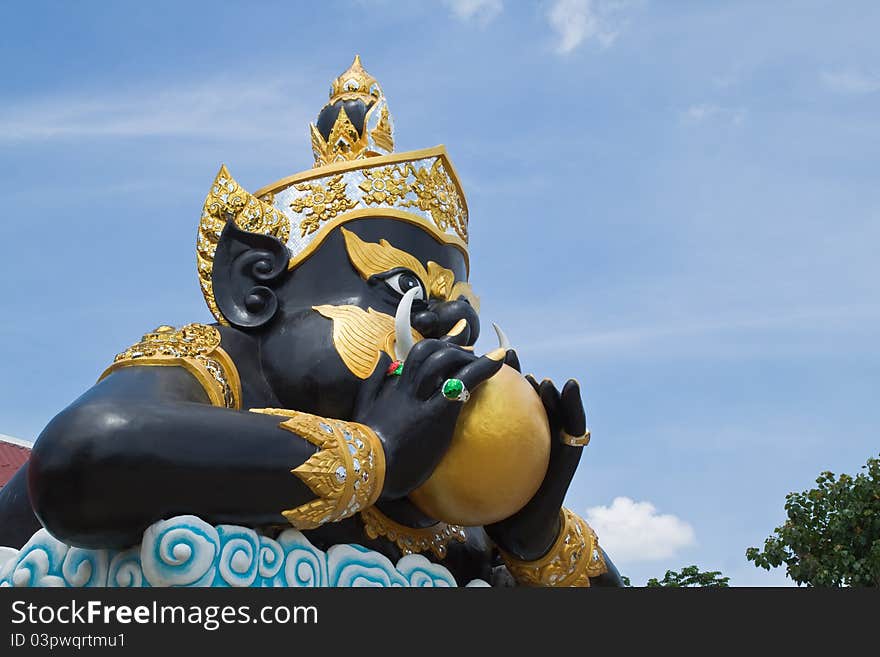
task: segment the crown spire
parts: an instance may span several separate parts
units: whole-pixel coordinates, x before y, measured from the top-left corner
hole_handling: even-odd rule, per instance
[[[331,83],[329,100],[318,115],[316,123],[310,126],[311,138],[316,167],[374,156],[390,154],[393,150],[393,123],[384,94],[377,80],[364,69],[359,55],[355,55],[352,65]]]
[[[361,100],[366,103],[374,102],[382,98],[382,92],[377,80],[364,69],[359,55],[355,55],[353,62],[346,71],[333,81],[330,92],[330,103],[332,104],[339,100]]]

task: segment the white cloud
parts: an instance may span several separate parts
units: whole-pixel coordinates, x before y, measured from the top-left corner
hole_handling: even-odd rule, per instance
[[[686,122],[695,123],[699,123],[712,120],[719,120],[731,123],[735,125],[739,125],[743,123],[746,113],[745,109],[724,107],[713,103],[694,104],[682,112],[682,117]]]
[[[860,95],[874,93],[880,91],[880,77],[852,69],[843,71],[825,71],[821,73],[821,80],[826,87],[835,92],[839,93]]]
[[[219,79],[203,83],[154,88],[143,87],[86,95],[81,93],[31,99],[4,107],[0,112],[0,141],[23,141],[59,138],[108,137],[153,137],[157,136],[235,138],[274,137],[284,139],[300,139],[299,133],[305,134],[308,115],[297,106],[297,92],[290,84],[262,81]]]
[[[459,19],[466,22],[474,21],[482,25],[486,25],[497,17],[503,11],[503,0],[445,0],[445,4],[449,6],[455,16]]]
[[[618,0],[613,2],[608,0],[556,0],[548,11],[547,18],[558,38],[556,49],[559,54],[569,54],[585,41],[594,40],[602,47],[606,48],[613,44],[620,32],[615,24],[614,15],[627,6],[627,2]]]
[[[616,563],[629,563],[667,559],[673,556],[680,550],[695,544],[695,536],[693,528],[686,522],[671,514],[659,514],[651,502],[638,502],[626,497],[616,497],[610,506],[598,506],[587,509],[587,521],[598,535],[600,543]]]

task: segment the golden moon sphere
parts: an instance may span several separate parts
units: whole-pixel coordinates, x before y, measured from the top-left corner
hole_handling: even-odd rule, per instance
[[[468,526],[486,525],[507,518],[522,508],[536,493],[547,471],[551,445],[548,419],[540,398],[524,377],[511,367],[504,365],[494,376],[476,387],[463,407],[455,428],[449,449],[428,480],[410,494],[411,500],[425,513],[445,522]]]

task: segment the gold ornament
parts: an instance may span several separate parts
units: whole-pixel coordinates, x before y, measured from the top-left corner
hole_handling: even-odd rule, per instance
[[[266,198],[272,194],[277,208],[284,208],[292,227],[300,227],[304,221],[310,223],[311,204],[305,200],[311,193],[312,185],[325,186],[340,174],[345,185],[345,197],[354,204],[331,219],[321,221],[319,229],[313,233],[293,230],[304,239],[290,239],[288,246],[291,252],[291,269],[309,256],[333,229],[349,221],[365,217],[380,217],[398,219],[421,227],[442,243],[453,245],[461,251],[467,261],[467,206],[454,169],[443,146],[411,152],[363,158],[352,161],[339,161],[288,177],[258,190],[255,194],[259,198]]]
[[[222,232],[229,220],[233,220],[241,230],[272,236],[285,244],[289,238],[290,222],[286,215],[272,206],[271,201],[267,202],[259,199],[242,188],[232,177],[224,164],[215,178],[204,204],[199,226],[197,242],[197,260],[200,285],[210,311],[221,324],[228,325],[219,310],[214,299],[212,277],[215,252]]]
[[[411,165],[407,165],[407,170],[411,172],[415,179],[410,186],[410,190],[417,196],[415,200],[402,201],[399,205],[403,207],[417,207],[423,211],[430,212],[433,219],[442,232],[450,228],[463,240],[467,240],[466,208],[456,186],[438,160],[430,168],[424,167],[416,168]]]
[[[371,308],[364,310],[358,306],[348,305],[334,306],[330,304],[312,307],[321,315],[333,321],[333,331],[332,336],[334,347],[348,369],[359,378],[366,379],[374,371],[382,351],[393,356],[395,340],[394,318]],[[423,338],[413,329],[413,338],[417,341]]]
[[[411,500],[429,516],[448,522],[469,526],[490,524],[508,517],[522,508],[536,493],[547,471],[550,451],[550,431],[546,413],[540,399],[528,382],[514,368],[504,365],[495,375],[472,390],[470,399],[462,408],[449,448],[429,479],[410,494]],[[506,350],[500,350],[502,359]]]
[[[131,366],[179,366],[191,373],[203,387],[213,405],[236,409],[240,408],[241,390],[239,375],[231,358],[220,346],[221,338],[219,331],[214,327],[201,324],[190,324],[178,330],[171,326],[163,325],[144,335],[140,341],[114,357],[114,363],[103,372],[99,381],[118,369]]]
[[[392,128],[388,109],[387,105],[383,105],[381,111],[379,120],[376,126],[370,133],[371,136],[376,145],[388,152],[392,152],[394,145]]]
[[[304,217],[300,223],[300,230],[302,236],[316,232],[319,228],[321,223],[332,219],[355,206],[357,202],[348,198],[346,194],[346,183],[342,181],[342,175],[337,175],[324,182],[319,183],[295,185],[297,190],[310,192],[307,196],[295,199],[290,205],[291,209],[297,213],[304,213]]]
[[[607,567],[595,533],[585,521],[567,509],[563,509],[560,518],[560,533],[554,544],[545,556],[533,561],[522,561],[502,551],[502,556],[508,569],[518,583],[530,586],[561,587],[590,587],[590,577],[597,577],[607,572]]]
[[[364,524],[364,531],[369,538],[375,539],[381,536],[395,543],[404,555],[425,552],[429,550],[439,559],[445,558],[448,544],[453,540],[464,543],[467,538],[465,529],[458,525],[452,525],[442,522],[423,528],[412,528],[398,523],[380,512],[374,505],[360,512],[360,517]]]
[[[586,429],[585,433],[578,436],[573,436],[564,431],[561,432],[562,442],[573,447],[584,447],[589,444],[591,437],[590,431]]]
[[[279,426],[307,440],[319,449],[304,463],[290,471],[303,481],[318,498],[282,513],[292,526],[301,530],[313,529],[327,523],[347,518],[373,505],[381,492],[385,474],[385,456],[380,440],[370,428],[362,424],[326,418],[290,410],[268,408],[250,410],[254,412],[287,417]]]
[[[382,91],[376,79],[363,68],[359,55],[356,55],[353,62],[347,70],[331,83],[330,98],[329,103],[332,104],[340,100],[361,100],[366,104],[379,100],[382,96]]]
[[[326,142],[315,125],[310,125],[311,141],[316,167],[330,164],[334,162],[358,159],[365,156],[368,145],[367,133],[360,135],[348,117],[344,108],[340,108],[339,112]]]
[[[376,275],[385,273],[397,268],[404,268],[409,270],[419,278],[430,297],[445,300],[453,300],[463,296],[479,311],[479,301],[468,282],[464,281],[455,282],[455,274],[450,270],[445,268],[430,260],[426,269],[415,256],[405,251],[398,249],[382,238],[378,243],[366,242],[352,232],[342,227],[347,252],[353,265],[365,281]]]
[[[406,175],[396,166],[389,166],[363,170],[364,181],[357,186],[363,191],[362,200],[366,205],[391,205],[402,200],[409,191],[409,186],[406,180]]]
[[[377,80],[363,69],[359,56],[356,56],[352,65],[331,84],[330,98],[327,107],[343,101],[361,101],[366,109],[363,128],[360,134],[341,105],[339,111],[326,141],[313,123],[310,126],[312,148],[315,159],[315,167],[322,167],[338,162],[344,162],[382,155],[381,151],[388,153],[393,152],[393,128],[387,105]],[[372,129],[368,127],[376,116],[378,111],[378,116]]]

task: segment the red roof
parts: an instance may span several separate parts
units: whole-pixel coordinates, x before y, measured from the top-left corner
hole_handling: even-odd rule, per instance
[[[30,453],[30,448],[16,443],[8,442],[2,437],[0,437],[0,488],[2,488],[13,476],[20,466],[26,462]]]

